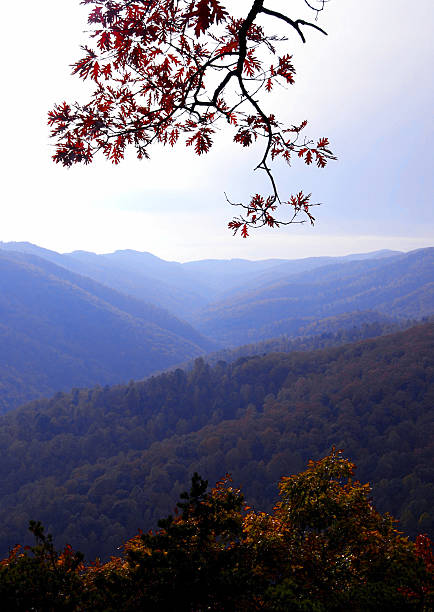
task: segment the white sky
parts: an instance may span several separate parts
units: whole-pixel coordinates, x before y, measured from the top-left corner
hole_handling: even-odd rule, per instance
[[[298,164],[276,170],[283,192],[313,192],[313,199],[325,204],[316,210],[318,222],[314,227],[296,225],[278,230],[258,231],[245,241],[225,229],[233,212],[224,200],[224,190],[235,200],[246,200],[263,185],[260,176],[251,172],[258,158],[222,136],[208,155],[199,159],[183,147],[153,150],[151,161],[137,162],[133,150],[118,168],[102,159],[90,166],[67,169],[52,164],[46,114],[56,101],[86,99],[86,86],[76,77],[71,77],[69,65],[80,57],[79,44],[87,42],[85,31],[89,6],[81,7],[78,0],[22,0],[18,17],[16,6],[8,2],[3,8],[4,25],[0,42],[3,61],[0,103],[2,120],[0,241],[25,240],[62,252],[80,249],[102,252],[128,248],[151,252],[163,258],[183,261],[192,259],[242,257],[255,259],[273,257],[295,258],[316,255],[333,255],[387,248],[409,250],[434,244],[434,223],[432,155],[433,126],[434,4],[431,0],[331,0],[317,23],[328,31],[328,38],[310,29],[306,46],[288,29],[287,52],[292,54],[297,72],[295,85],[270,102],[270,112],[276,103],[291,124],[309,119],[308,133],[314,137],[328,136],[339,159],[321,170]],[[302,0],[292,1],[291,17],[306,16]],[[222,0],[229,10],[234,6],[240,11],[248,0]],[[283,11],[287,0],[269,0],[268,7]],[[264,16],[264,25],[273,21]]]

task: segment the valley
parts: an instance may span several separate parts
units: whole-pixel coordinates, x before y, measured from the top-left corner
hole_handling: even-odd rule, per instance
[[[103,256],[82,253],[65,256],[30,245],[2,244],[0,251],[1,313],[0,426],[2,473],[0,480],[0,548],[3,555],[13,543],[28,541],[26,525],[31,518],[41,519],[60,545],[68,542],[90,557],[114,555],[119,543],[156,524],[157,519],[168,513],[195,470],[212,483],[229,471],[251,506],[271,510],[280,477],[302,470],[309,459],[319,459],[336,446],[357,463],[359,479],[371,482],[376,507],[397,517],[406,534],[433,533],[433,438],[434,371],[433,272],[434,248],[407,253],[383,252],[360,256],[292,261],[209,261],[175,264],[133,251]],[[186,296],[180,313],[168,310],[169,300],[146,289],[153,282],[173,297]],[[196,306],[187,309],[190,298]]]
[[[284,337],[291,339],[322,335],[375,323],[389,329],[399,329],[434,313],[434,248],[406,253],[387,251],[336,258],[324,257],[295,260],[206,260],[181,264],[162,260],[148,253],[121,251],[105,255],[81,252],[61,254],[26,243],[0,243],[0,338],[0,414],[27,401],[76,387],[112,384],[145,377],[212,352]]]

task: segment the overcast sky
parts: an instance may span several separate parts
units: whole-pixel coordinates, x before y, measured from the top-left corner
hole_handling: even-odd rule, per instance
[[[328,136],[339,159],[321,170],[296,163],[289,169],[276,170],[282,190],[291,193],[301,189],[325,204],[316,210],[318,222],[315,227],[295,225],[278,230],[258,231],[246,240],[234,236],[225,228],[233,210],[225,203],[224,190],[234,199],[245,199],[261,188],[261,178],[252,172],[259,151],[246,152],[223,135],[208,155],[199,159],[183,148],[153,150],[151,161],[137,162],[133,150],[118,168],[102,159],[88,167],[63,168],[53,164],[45,114],[56,102],[86,98],[82,81],[70,75],[70,64],[80,57],[79,43],[86,43],[86,18],[89,7],[80,6],[79,0],[22,0],[18,14],[16,5],[6,3],[1,40],[3,93],[0,98],[2,124],[1,168],[2,212],[0,235],[1,241],[29,241],[60,252],[82,249],[101,253],[127,248],[151,252],[163,258],[180,261],[207,258],[292,258],[316,255],[334,255],[388,248],[406,251],[434,244],[433,165],[432,147],[433,133],[434,4],[432,0],[331,0],[317,22],[329,32],[327,38],[311,29],[306,46],[289,30],[286,52],[292,54],[297,73],[295,85],[269,101],[271,113],[276,103],[290,124],[309,119],[308,134],[314,137]],[[268,6],[278,10],[291,5],[291,17],[306,16],[303,0],[269,0]],[[239,12],[247,0],[222,0],[228,10],[235,6]],[[270,17],[263,24],[271,24]]]

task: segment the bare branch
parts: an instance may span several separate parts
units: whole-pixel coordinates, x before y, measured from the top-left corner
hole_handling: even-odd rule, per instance
[[[261,12],[268,15],[273,16],[287,23],[293,27],[297,32],[301,38],[304,44],[306,41],[305,36],[300,28],[300,24],[301,25],[312,27],[327,36],[327,32],[315,24],[299,19],[294,21],[287,16],[283,14],[273,10],[268,9],[264,7],[261,10]]]

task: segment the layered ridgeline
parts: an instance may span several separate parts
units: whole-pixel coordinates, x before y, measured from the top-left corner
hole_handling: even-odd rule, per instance
[[[210,288],[202,283],[194,276],[189,274],[180,263],[165,261],[149,253],[126,250],[100,255],[90,252],[80,251],[64,254],[42,248],[32,244],[11,242],[13,243],[0,243],[0,250],[20,252],[35,255],[78,274],[91,278],[100,283],[145,302],[153,304],[168,310],[182,318],[208,303],[210,298]]]
[[[382,321],[386,315],[392,320],[423,317],[434,313],[434,248],[422,249],[408,253],[385,251],[336,257],[319,257],[294,260],[205,260],[182,263],[165,261],[149,253],[126,250],[102,255],[81,251],[61,254],[26,243],[0,243],[0,250],[14,250],[31,253],[139,299],[166,308],[176,316],[187,320],[207,336],[223,345],[236,345],[254,342],[282,335],[305,335],[306,329],[320,319],[367,311]]]
[[[415,319],[400,319],[387,316],[374,311],[362,311],[348,313],[316,320],[301,327],[295,335],[283,335],[268,339],[241,345],[234,348],[224,348],[205,355],[206,362],[210,365],[214,365],[223,360],[231,363],[243,357],[263,356],[269,353],[277,352],[310,351],[340,346],[349,343],[378,337],[407,329],[420,323],[434,322],[434,315],[425,317],[421,320]],[[195,360],[191,360],[178,366],[183,369],[190,370],[195,365]]]
[[[277,280],[267,273],[242,291],[230,295],[221,301],[212,303],[196,315],[193,322],[199,330],[221,342],[232,345],[255,342],[284,334],[295,335],[302,333],[318,320],[363,311],[369,311],[381,317],[404,318],[420,318],[434,313],[434,248],[426,248],[405,254],[325,265]]]
[[[284,348],[287,339],[297,338],[297,348],[302,348],[307,337],[307,348],[328,346],[330,337],[323,342],[319,336],[334,334],[343,336],[336,343],[374,335],[375,324],[384,330],[434,312],[433,285],[433,248],[405,254],[387,251],[336,258],[324,257],[295,260],[207,260],[185,263],[167,262],[147,253],[124,251],[101,255],[79,251],[64,255],[26,243],[0,243],[0,413],[31,399],[74,387],[115,383],[162,370],[217,348],[255,342],[259,353]],[[371,326],[370,333],[352,334],[351,329]],[[263,348],[260,341],[286,335]],[[182,313],[194,327],[178,318]],[[240,351],[240,355],[253,353],[251,348]],[[170,308],[172,313],[162,309],[161,304]],[[312,345],[311,336],[320,341]]]
[[[127,296],[33,255],[0,250],[0,413],[31,399],[73,387],[115,383],[136,378],[140,379],[153,372],[201,354],[216,346],[202,336],[189,325],[162,309]]]
[[[211,368],[200,358],[189,373],[179,369],[139,383],[58,394],[52,399],[34,402],[0,418],[0,556],[13,544],[25,541],[28,519],[42,520],[48,530],[53,533],[59,546],[66,541],[91,557],[110,554],[139,528],[155,527],[157,519],[172,511],[173,502],[186,487],[194,470],[212,483],[231,471],[236,485],[242,486],[248,504],[263,509],[270,509],[276,496],[278,479],[303,469],[307,460],[322,457],[335,445],[356,461],[358,478],[373,484],[374,503],[382,512],[388,511],[400,519],[402,528],[411,535],[433,532],[434,487],[433,482],[434,323],[427,323],[396,333],[335,348],[307,353],[271,354],[261,357],[244,358],[230,365],[221,361]]]
[[[342,257],[316,257],[293,260],[273,259],[254,261],[241,259],[221,260],[202,260],[182,263],[166,261],[150,253],[130,250],[122,250],[106,254],[78,251],[62,254],[23,242],[0,243],[0,250],[21,252],[38,256],[78,274],[86,276],[126,294],[167,309],[182,318],[190,319],[209,304],[221,299],[228,293],[260,286],[267,282],[274,282],[329,265],[369,259],[381,259],[399,255],[400,253],[386,250],[365,254],[355,254]]]

